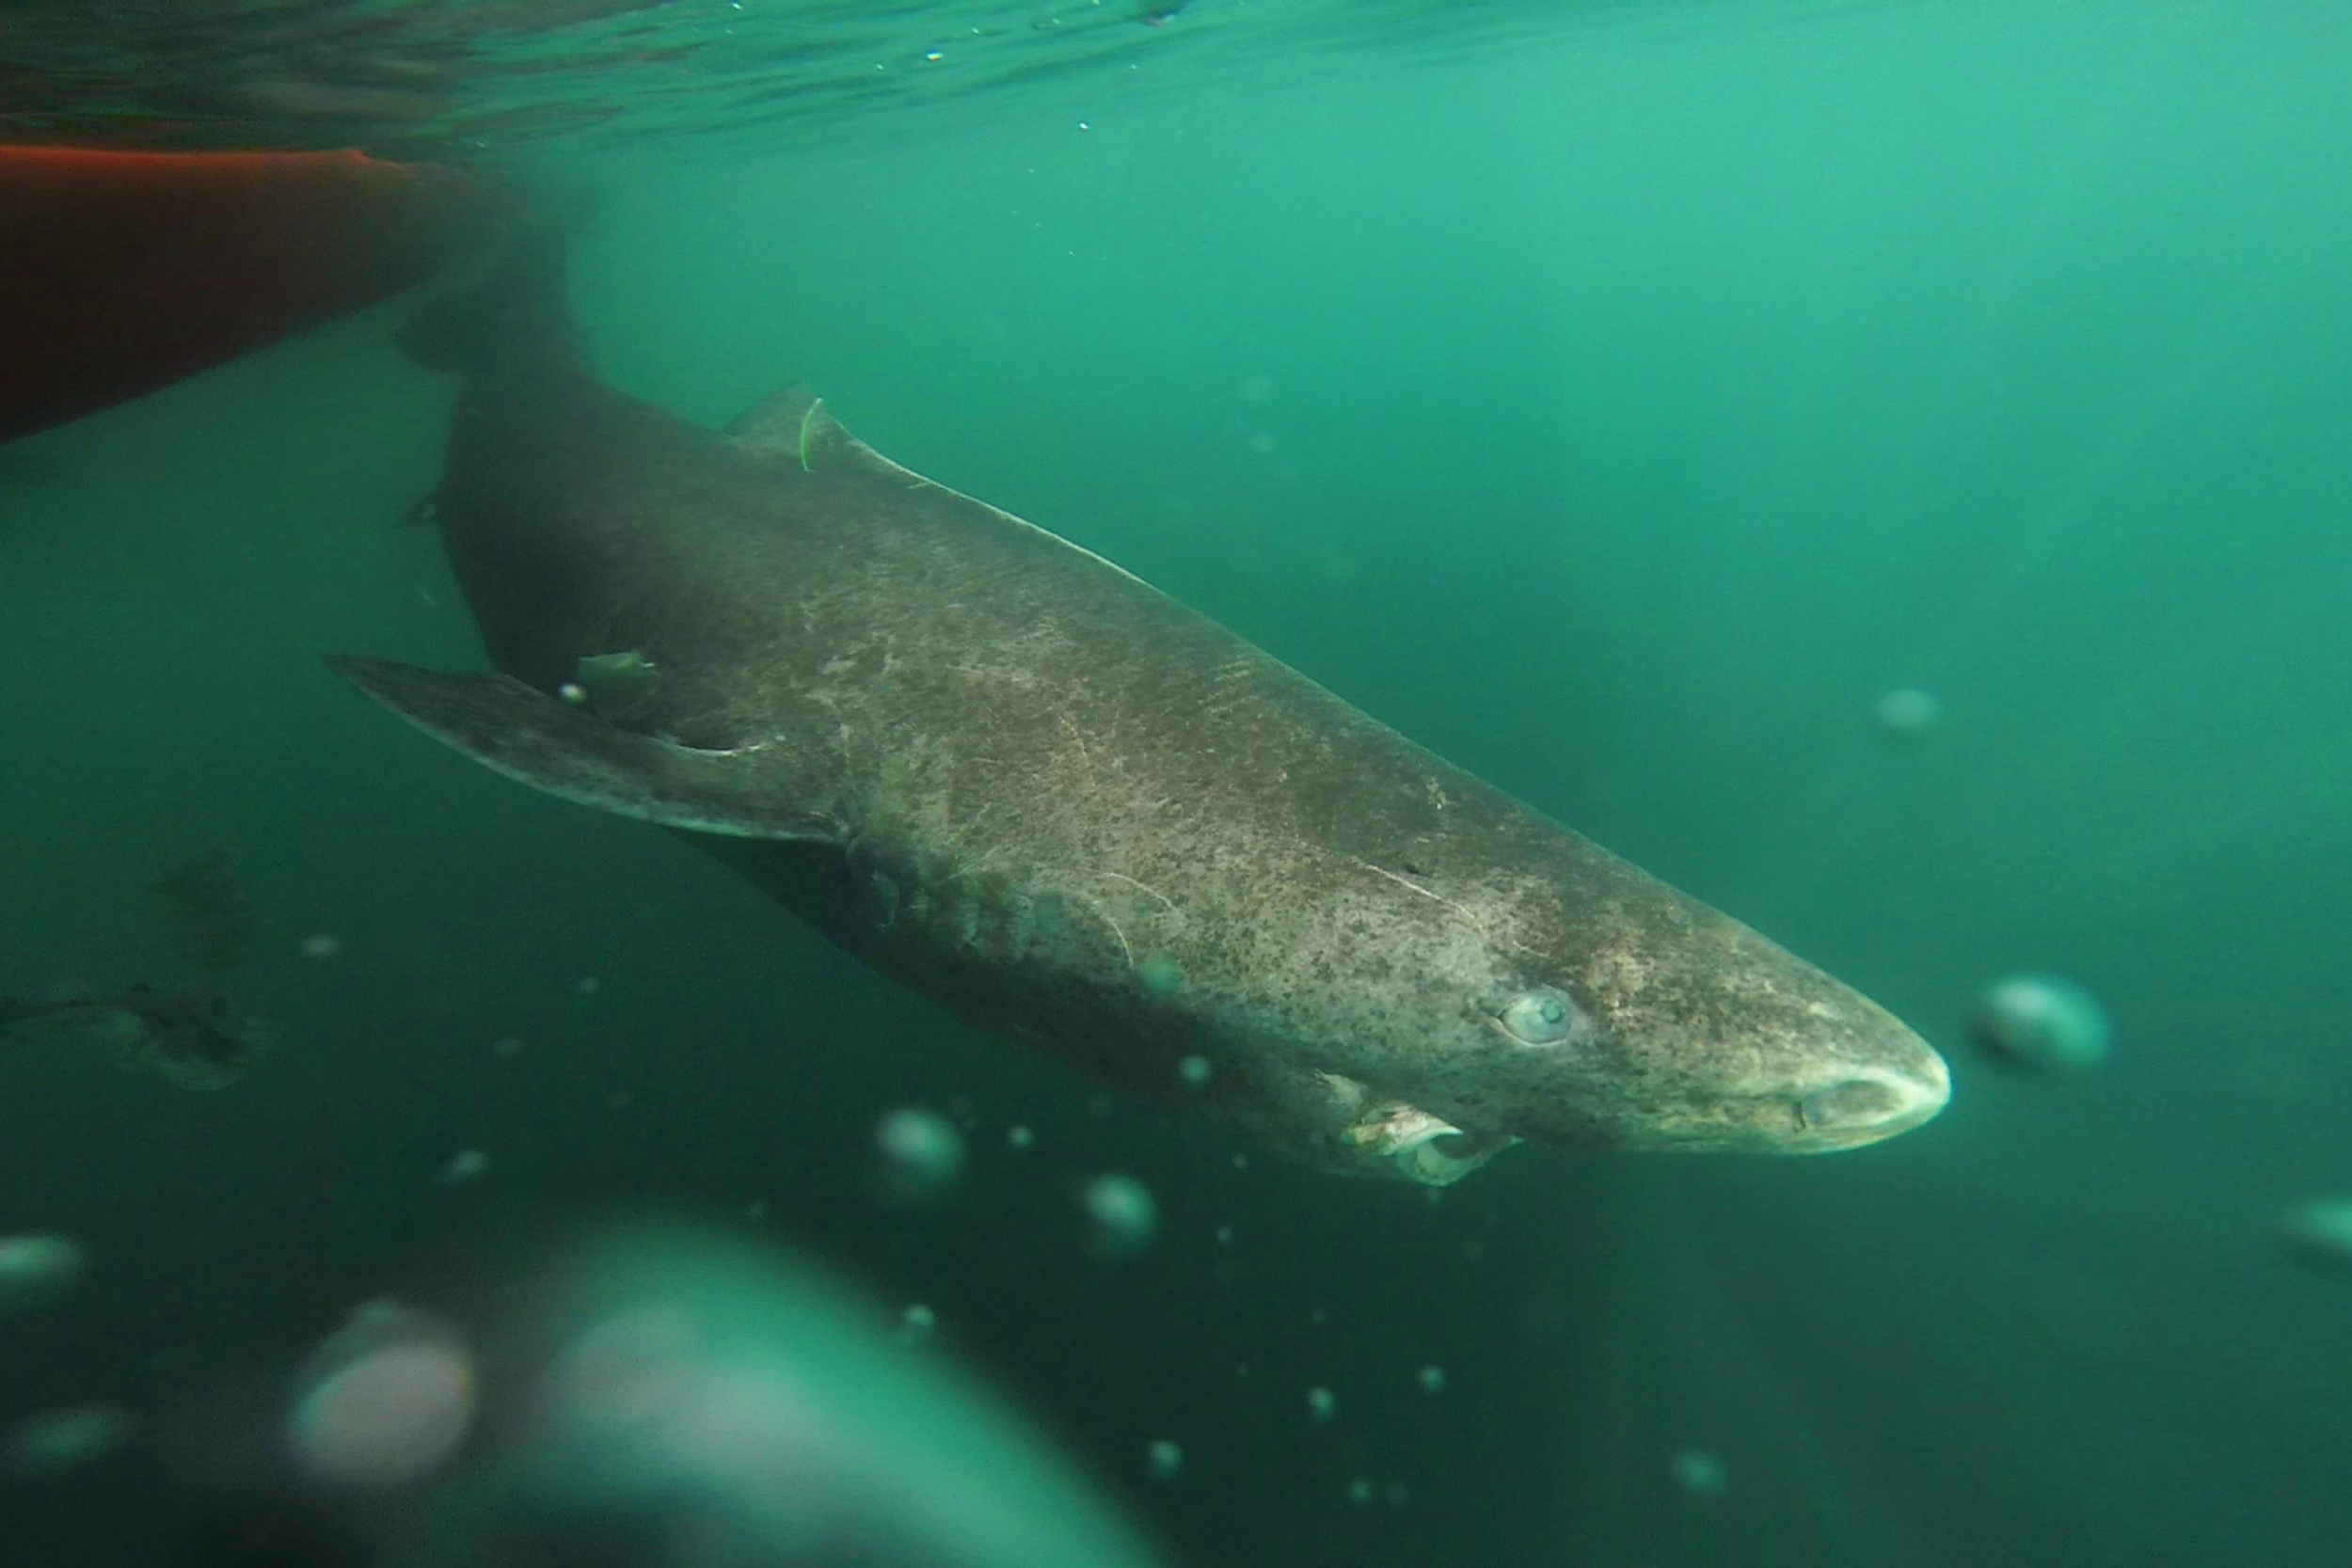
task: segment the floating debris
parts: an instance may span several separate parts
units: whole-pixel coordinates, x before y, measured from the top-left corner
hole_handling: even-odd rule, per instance
[[[1034,1146],[1035,1138],[1032,1130],[1025,1125],[1016,1124],[1009,1129],[1007,1135],[1007,1141],[1009,1148],[1017,1152],[1026,1151]]]
[[[166,994],[139,985],[119,994],[103,997],[81,995],[40,1004],[0,999],[0,1036],[93,1049],[127,1069],[152,1071],[183,1088],[211,1090],[237,1082],[278,1044],[278,1035],[262,1019],[233,1014],[226,995],[213,989]]]
[[[1306,1403],[1311,1421],[1317,1423],[1328,1422],[1336,1414],[1336,1397],[1329,1388],[1318,1386],[1306,1389]]]
[[[329,959],[340,956],[342,951],[342,944],[340,939],[328,934],[319,933],[307,938],[301,942],[299,950],[303,957],[313,959]]]
[[[1422,1392],[1431,1395],[1441,1394],[1446,1385],[1446,1377],[1442,1369],[1434,1365],[1427,1365],[1419,1370],[1416,1380]]]
[[[1167,1439],[1157,1439],[1149,1444],[1147,1449],[1147,1469],[1151,1480],[1162,1481],[1173,1479],[1183,1470],[1184,1460],[1184,1451],[1178,1444]]]
[[[577,662],[573,687],[583,691],[585,702],[603,717],[624,721],[639,710],[658,692],[659,675],[655,664],[639,652],[632,650],[580,657]]]
[[[1971,1022],[1971,1034],[1985,1050],[2011,1063],[2040,1069],[2080,1070],[2098,1066],[2108,1054],[2111,1030],[2103,1007],[2086,990],[2065,979],[2047,975],[2027,974],[2004,978],[1986,990]]]
[[[1178,1076],[1186,1088],[1196,1090],[1204,1088],[1210,1081],[1213,1073],[1212,1065],[1204,1055],[1193,1054],[1184,1057],[1179,1062]]]

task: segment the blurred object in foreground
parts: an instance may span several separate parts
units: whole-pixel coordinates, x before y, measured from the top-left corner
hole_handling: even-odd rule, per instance
[[[185,1560],[201,1568],[528,1568],[585,1561],[609,1568],[1138,1568],[1163,1561],[1038,1435],[934,1354],[902,1342],[885,1307],[847,1297],[810,1266],[714,1232],[639,1223],[584,1229],[559,1241],[481,1251],[496,1261],[410,1295],[366,1304],[297,1365],[179,1442],[203,1501],[203,1526]]]
[[[2015,1065],[2042,1069],[2081,1070],[2099,1066],[2109,1053],[2110,1029],[2103,1007],[2087,990],[2069,981],[2049,975],[2017,975],[1999,981],[1986,990],[1971,1022],[1972,1035],[1990,1053]]]
[[[165,386],[377,301],[433,276],[487,245],[499,224],[499,198],[455,169],[388,163],[352,152],[114,152],[58,147],[0,146],[0,442],[69,421]]]

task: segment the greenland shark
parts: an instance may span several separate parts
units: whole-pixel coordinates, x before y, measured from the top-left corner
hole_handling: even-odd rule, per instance
[[[1447,1184],[1518,1141],[1626,1149],[1804,1152],[1853,1148],[1919,1125],[1947,1100],[1946,1065],[1912,1030],[1846,985],[1391,730],[1234,634],[1065,538],[900,467],[853,436],[807,388],[778,391],[719,434],[603,385],[567,308],[561,245],[540,239],[410,325],[411,355],[463,377],[435,513],[494,673],[443,673],[353,657],[331,661],[345,677],[414,725],[498,771],[564,799],[676,829],[865,962],[957,1014],[1120,1085],[1188,1102],[1249,1141],[1324,1168]]]

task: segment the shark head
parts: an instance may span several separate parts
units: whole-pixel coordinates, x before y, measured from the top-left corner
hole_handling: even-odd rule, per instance
[[[1734,920],[1563,831],[1545,824],[1543,853],[1521,841],[1509,875],[1426,853],[1409,873],[1358,860],[1326,913],[1348,938],[1313,955],[1314,1004],[1294,990],[1274,1012],[1286,1021],[1320,1020],[1316,1038],[1294,1037],[1287,1059],[1302,1066],[1277,1096],[1252,1085],[1253,1134],[1327,1165],[1444,1185],[1518,1141],[1629,1151],[1816,1153],[1860,1148],[1924,1124],[1945,1106],[1950,1078],[1938,1053],[1880,1006]]]

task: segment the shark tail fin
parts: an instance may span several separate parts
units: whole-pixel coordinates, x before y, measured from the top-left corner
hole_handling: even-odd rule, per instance
[[[468,373],[493,362],[535,361],[586,363],[585,343],[570,311],[567,285],[567,251],[576,222],[566,215],[542,220],[516,232],[483,275],[428,302],[399,332],[397,341],[404,353],[425,369],[453,373]]]

